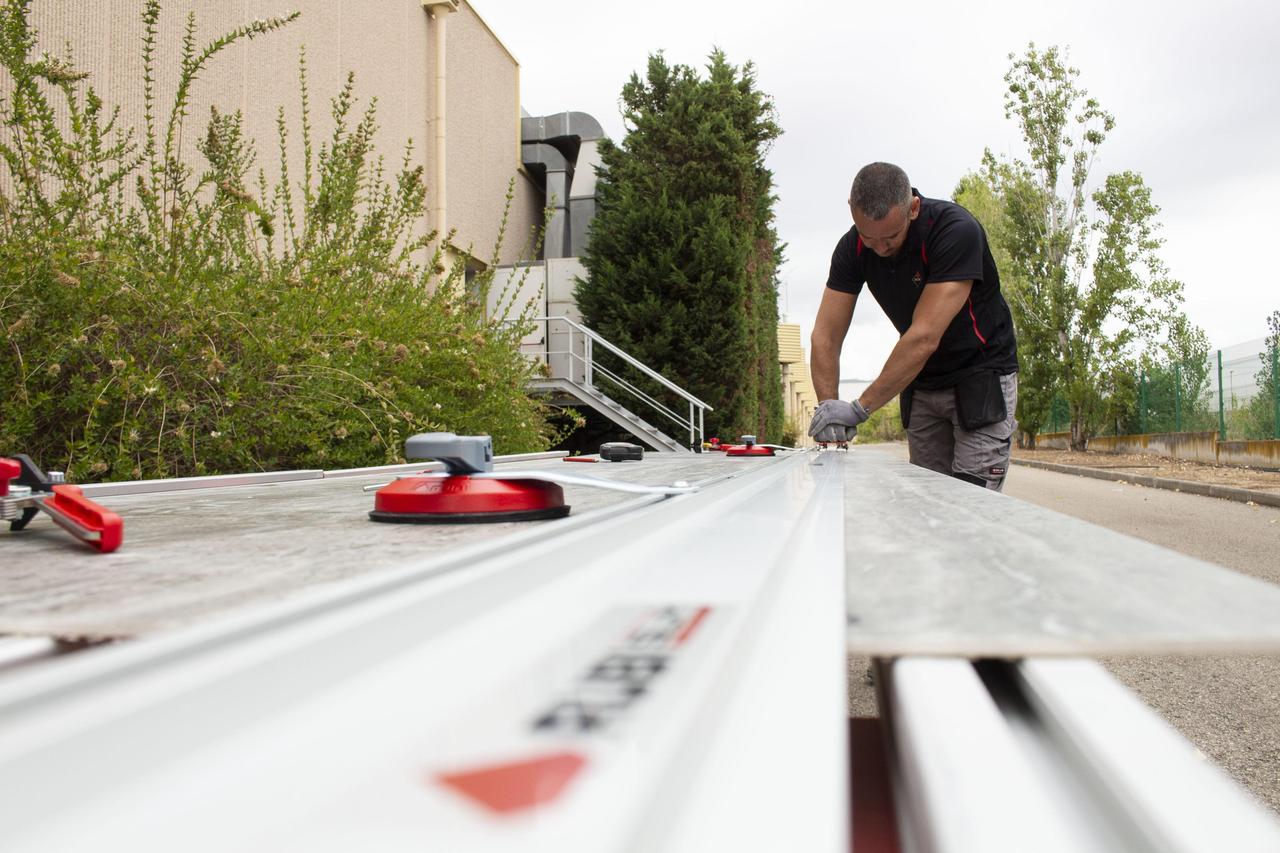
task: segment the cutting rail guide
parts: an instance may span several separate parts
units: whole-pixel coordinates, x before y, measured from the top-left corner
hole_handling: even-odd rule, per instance
[[[4,851],[119,850],[760,851],[1280,851],[1277,821],[1089,658],[1099,655],[1280,650],[1279,588],[903,463],[870,449],[756,455],[645,453],[642,460],[566,466],[561,453],[492,458],[466,442],[439,463],[82,486],[84,496],[123,518],[129,537],[116,551],[98,554],[40,519],[0,538],[0,843]],[[557,509],[530,521],[379,524],[370,513],[434,511],[441,492],[478,491],[521,480],[519,511]],[[851,725],[846,715],[846,653],[874,659],[880,718]]]

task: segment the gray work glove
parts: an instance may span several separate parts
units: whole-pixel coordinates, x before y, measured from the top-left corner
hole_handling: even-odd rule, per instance
[[[814,414],[808,432],[809,436],[820,442],[839,442],[852,440],[857,432],[857,426],[868,419],[869,414],[858,400],[850,402],[833,399],[821,401]]]

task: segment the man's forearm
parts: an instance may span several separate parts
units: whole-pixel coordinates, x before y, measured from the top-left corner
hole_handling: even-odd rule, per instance
[[[879,409],[902,391],[919,373],[931,354],[936,350],[937,341],[908,333],[899,339],[880,374],[860,395],[859,400],[868,411]]]
[[[811,338],[811,348],[810,373],[814,388],[819,400],[838,399],[840,346]]]

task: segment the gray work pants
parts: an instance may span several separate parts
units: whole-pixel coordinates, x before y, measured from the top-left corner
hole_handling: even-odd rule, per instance
[[[911,463],[928,469],[960,478],[998,491],[1002,489],[1009,462],[1011,443],[1016,427],[1017,373],[999,377],[1008,415],[1004,420],[970,431],[961,428],[957,415],[954,389],[934,390],[914,389],[907,435]]]

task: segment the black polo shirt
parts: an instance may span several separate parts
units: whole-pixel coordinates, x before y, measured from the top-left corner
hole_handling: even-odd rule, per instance
[[[1014,330],[1010,311],[1000,291],[999,276],[982,226],[965,208],[951,202],[921,197],[920,215],[910,224],[902,250],[894,258],[883,258],[864,246],[854,226],[840,239],[833,254],[827,288],[857,295],[865,284],[901,335],[909,328],[919,296],[930,283],[973,280],[970,296],[944,333],[935,352],[929,358],[912,385],[926,389],[949,388],[966,376],[985,368],[1004,375],[1018,370]]]

